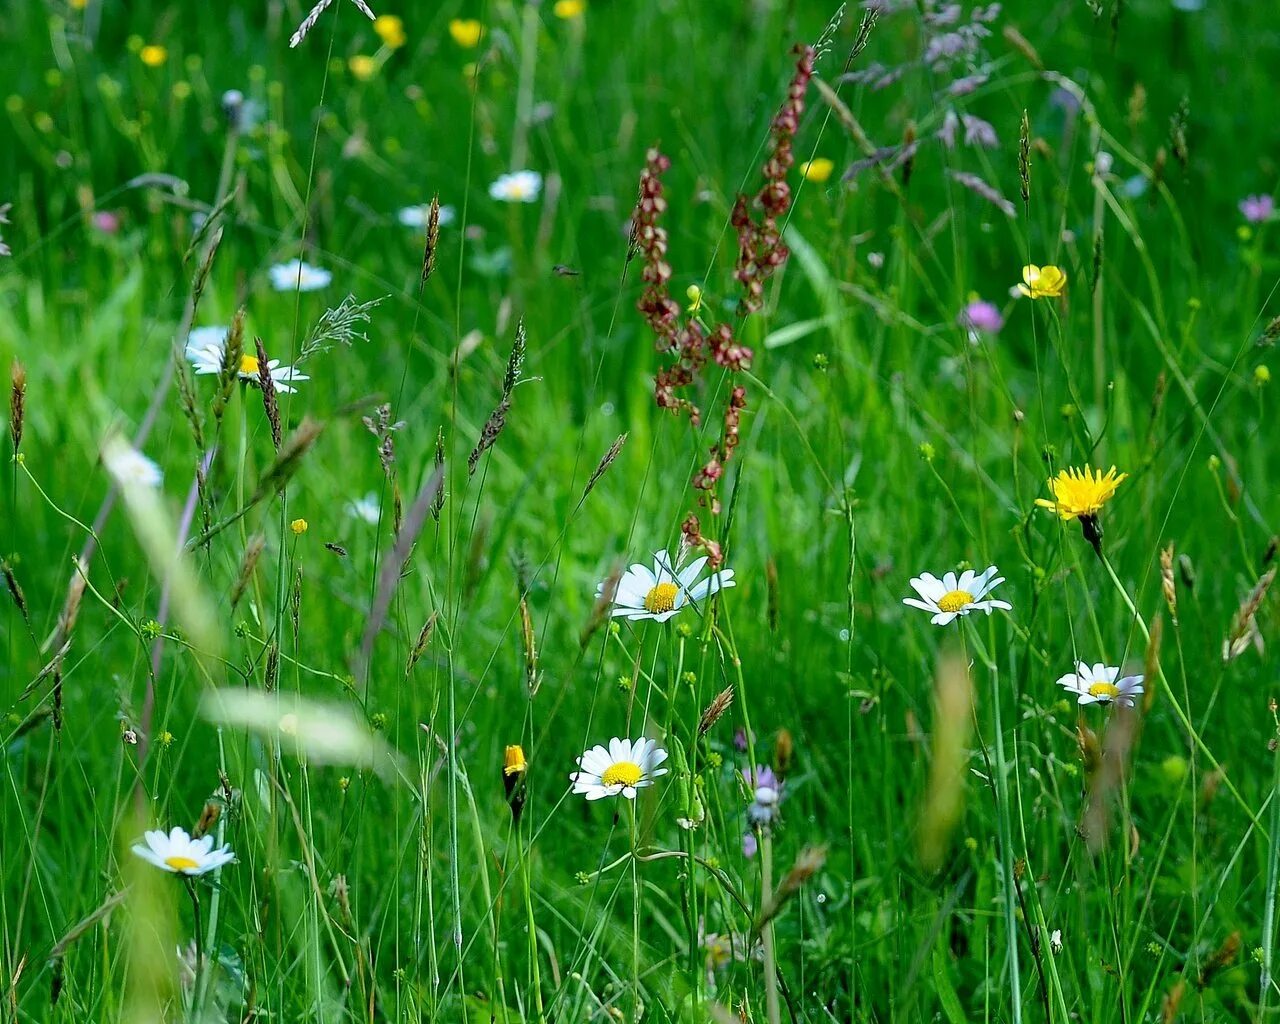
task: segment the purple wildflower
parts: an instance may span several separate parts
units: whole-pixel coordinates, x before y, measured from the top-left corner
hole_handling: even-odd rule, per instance
[[[1270,220],[1274,212],[1275,202],[1271,195],[1258,194],[1245,197],[1239,204],[1239,210],[1248,223],[1260,223]]]
[[[958,317],[958,322],[961,327],[971,331],[980,331],[992,334],[998,333],[1004,325],[1004,319],[998,307],[993,303],[980,299],[976,299],[971,301],[963,308]]]
[[[967,146],[976,146],[989,149],[995,148],[998,144],[998,140],[994,127],[983,119],[970,115],[965,114],[960,116],[965,132],[964,141]]]

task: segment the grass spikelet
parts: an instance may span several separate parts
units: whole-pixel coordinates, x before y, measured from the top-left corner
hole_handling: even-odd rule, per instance
[[[432,638],[438,617],[438,612],[432,612],[422,627],[410,652],[405,668],[406,677],[410,675],[412,671],[427,649]]]
[[[372,311],[382,303],[382,297],[359,303],[353,295],[348,294],[335,306],[327,308],[312,328],[300,350],[297,362],[301,363],[314,356],[328,351],[337,346],[351,347],[356,341],[369,342],[363,326],[372,322]]]
[[[440,207],[439,196],[437,192],[432,198],[428,212],[420,281],[420,285],[425,285],[435,270],[438,246]]]
[[[438,430],[434,458],[434,470],[443,482],[446,456],[446,452],[442,426]],[[444,505],[446,493],[442,482],[431,504],[430,512],[432,519],[438,523]]]
[[[212,407],[215,424],[220,424],[235,387],[243,358],[245,309],[241,306],[234,316],[227,337],[224,349],[222,365],[218,375],[218,384]]]
[[[8,560],[0,561],[0,570],[3,574],[5,581],[14,603],[25,622],[30,626],[30,616],[25,596],[15,574],[11,564]]]
[[[919,854],[922,867],[931,872],[942,866],[953,830],[962,812],[973,706],[973,686],[964,658],[952,655],[941,659],[935,675],[929,780],[919,822]]]
[[[818,872],[826,861],[827,849],[825,845],[804,847],[790,871],[784,877],[762,908],[751,929],[754,934],[759,934],[769,922],[776,918],[788,902],[810,878]]]
[[[21,363],[15,359],[11,365],[11,384],[9,408],[9,421],[13,452],[16,457],[20,449],[24,426],[25,416],[26,372]]]
[[[718,693],[702,712],[698,723],[697,732],[699,737],[705,736],[724,714],[732,704],[734,699],[734,688],[730,685]]]
[[[269,495],[277,493],[286,486],[299,469],[303,460],[323,432],[325,423],[305,416],[299,425],[282,444],[276,459],[259,481],[249,501],[250,506],[255,505]]]
[[[1159,557],[1162,594],[1168,607],[1172,623],[1176,627],[1178,623],[1177,612],[1177,597],[1174,579],[1174,571],[1173,564],[1175,548],[1172,541],[1168,546],[1162,549]]]
[[[525,356],[526,340],[524,325],[522,318],[517,325],[516,335],[503,379],[501,399],[482,428],[480,436],[468,459],[468,476],[474,475],[481,456],[496,443],[505,427],[507,414],[510,408],[512,392],[517,384],[521,382],[521,373]]]
[[[289,610],[295,639],[300,636],[300,626],[303,577],[303,570],[300,565],[296,570],[290,591]]]
[[[261,534],[256,534],[248,539],[237,578],[230,595],[230,607],[233,613],[252,581],[256,567],[265,546],[265,537]]]
[[[1030,126],[1027,112],[1024,108],[1020,122],[1018,168],[1021,198],[1025,206],[1029,202],[1030,192]]]
[[[190,371],[181,346],[175,345],[173,351],[173,370],[179,397],[179,406],[190,428],[197,451],[205,451],[203,418],[196,395]]]
[[[282,428],[276,388],[270,371],[265,347],[260,337],[255,336],[255,350],[258,368],[258,383],[262,393],[265,412],[270,426],[273,446],[278,454],[282,441]]]
[[[296,48],[305,38],[318,21],[320,17],[331,4],[333,0],[318,0],[299,25],[289,40],[289,48]]]
[[[599,462],[586,483],[579,502],[584,501],[618,456],[625,444],[629,435],[624,433],[616,438]]]
[[[1256,622],[1256,615],[1276,575],[1276,569],[1273,565],[1259,580],[1242,602],[1234,616],[1229,630],[1222,647],[1222,658],[1224,662],[1231,661],[1243,654],[1251,645],[1261,654],[1264,649],[1264,642]]]

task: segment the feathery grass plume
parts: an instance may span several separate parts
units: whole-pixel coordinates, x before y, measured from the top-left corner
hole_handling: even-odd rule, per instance
[[[437,436],[434,459],[434,470],[443,482],[446,456],[446,452],[442,426],[439,427]],[[443,483],[432,502],[430,513],[433,520],[438,523],[444,504],[446,495]]]
[[[625,432],[616,438],[599,462],[586,483],[579,503],[583,502],[618,456],[627,441],[629,434]]]
[[[1020,193],[1024,205],[1029,202],[1030,192],[1030,126],[1027,112],[1024,108],[1020,124],[1018,169],[1020,184]]]
[[[1160,652],[1163,634],[1163,617],[1157,615],[1149,630],[1148,642],[1144,655],[1144,673],[1143,677],[1144,687],[1142,709],[1144,717],[1149,713],[1154,703],[1158,686],[1160,667]]]
[[[230,595],[230,610],[234,612],[252,580],[258,562],[265,546],[265,537],[261,534],[255,534],[248,539],[237,578]]]
[[[956,182],[979,196],[998,208],[1002,213],[1011,218],[1016,216],[1016,207],[996,189],[978,175],[953,169],[948,169],[947,173]]]
[[[299,365],[309,358],[328,351],[337,345],[351,347],[355,341],[363,341],[367,343],[369,339],[361,326],[372,322],[371,311],[384,301],[382,297],[358,303],[352,294],[348,294],[335,306],[326,309],[312,328],[301,348],[295,365]]]
[[[7,586],[15,604],[25,622],[30,626],[30,616],[24,593],[17,579],[12,566],[8,560],[0,561],[0,572],[2,572]]]
[[[245,308],[241,306],[235,313],[224,345],[222,365],[218,377],[218,383],[212,406],[215,424],[220,424],[235,387],[243,361],[244,329]]]
[[[871,5],[864,10],[855,39],[847,55],[844,70],[846,74],[856,59],[868,45],[871,33],[880,14],[878,6]],[[842,15],[843,5],[838,13]]]
[[[340,765],[371,769],[384,776],[399,763],[399,755],[384,739],[353,714],[349,706],[322,702],[283,692],[270,693],[227,687],[205,691],[200,701],[201,714],[210,721],[231,727],[251,729],[269,741],[279,743],[281,750],[317,764]]]
[[[805,847],[798,856],[793,866],[764,904],[752,927],[752,935],[759,934],[769,922],[776,918],[788,902],[811,877],[819,871],[825,862],[828,850],[825,845]]]
[[[1216,975],[1232,965],[1238,957],[1242,943],[1242,937],[1241,932],[1237,930],[1228,935],[1221,946],[1203,963],[1197,981],[1197,987],[1203,990],[1210,984]]]
[[[1168,607],[1173,625],[1178,626],[1177,607],[1177,597],[1174,580],[1173,560],[1174,556],[1174,545],[1171,541],[1160,553],[1160,572],[1162,593]]]
[[[522,596],[519,604],[522,646],[525,664],[525,679],[527,694],[531,701],[536,695],[541,681],[538,665],[538,655],[534,628],[526,596]]]
[[[812,45],[815,56],[815,64],[821,62],[830,52],[837,34],[846,14],[847,4],[842,2],[828,21],[819,36]]]
[[[1223,643],[1222,650],[1222,658],[1224,662],[1233,660],[1245,652],[1251,645],[1261,654],[1264,649],[1264,641],[1256,622],[1256,615],[1276,575],[1277,569],[1273,565],[1259,580],[1242,602],[1233,618],[1230,629]]]
[[[580,648],[585,649],[592,637],[609,619],[609,610],[614,601],[619,583],[624,572],[624,566],[620,564],[615,566],[610,573],[601,584],[600,592],[593,605],[589,617],[580,634],[579,639]]]
[[[275,384],[270,371],[266,352],[261,338],[255,336],[255,350],[258,369],[258,383],[263,396],[264,408],[270,426],[273,445],[276,452],[280,451],[282,440],[281,420]]]
[[[9,416],[11,439],[15,458],[19,451],[23,433],[25,417],[26,373],[21,363],[15,359],[11,365],[11,384],[9,408]]]
[[[327,8],[332,4],[333,0],[319,0],[299,25],[291,37],[289,43],[290,48],[296,48],[307,36]],[[372,21],[376,21],[376,17],[364,0],[352,0],[353,4]]]
[[[473,476],[482,455],[496,443],[506,425],[506,417],[511,405],[511,397],[515,386],[521,382],[521,375],[526,349],[526,339],[523,317],[518,321],[515,338],[504,376],[500,401],[491,414],[483,427],[479,438],[468,459],[468,475]]]
[[[940,660],[935,676],[929,780],[919,820],[918,847],[921,864],[927,871],[934,872],[943,864],[952,832],[963,810],[974,696],[966,659],[951,653]]]
[[[413,669],[425,652],[430,643],[438,617],[438,612],[433,611],[422,627],[410,652],[405,668],[406,677],[410,675]]]
[[[391,552],[383,561],[380,568],[373,600],[367,618],[359,652],[358,677],[367,682],[366,674],[371,662],[374,643],[386,622],[391,601],[406,564],[423,526],[430,507],[443,483],[442,471],[436,470],[424,484],[415,498],[402,528],[396,536]]]
[[[698,722],[697,733],[699,737],[706,735],[730,707],[734,699],[734,689],[732,685],[719,692],[712,700],[703,711]]]
[[[1280,336],[1280,315],[1270,321],[1264,328],[1256,344],[1259,347],[1265,347],[1273,345]]]
[[[1117,704],[1103,738],[1099,762],[1087,781],[1085,807],[1081,824],[1081,831],[1091,852],[1098,853],[1106,843],[1108,831],[1108,809],[1125,787],[1125,778],[1141,718],[1137,711]]]
[[[426,284],[436,268],[439,230],[440,204],[438,192],[432,198],[428,211],[425,240],[420,281],[420,286]]]

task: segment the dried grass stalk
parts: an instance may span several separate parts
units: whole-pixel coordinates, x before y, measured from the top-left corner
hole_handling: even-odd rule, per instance
[[[1264,642],[1256,622],[1256,615],[1276,575],[1276,569],[1273,565],[1260,579],[1243,601],[1233,618],[1229,632],[1223,643],[1222,654],[1223,661],[1231,661],[1243,654],[1251,645],[1261,654],[1264,649]]]
[[[21,363],[15,359],[11,366],[11,385],[9,409],[10,430],[14,455],[18,454],[20,447],[24,428],[25,414],[26,372]]]
[[[716,695],[702,713],[698,725],[697,731],[699,736],[705,736],[732,704],[734,697],[734,688],[730,685]]]
[[[425,652],[430,643],[438,617],[438,612],[432,612],[424,624],[411,651],[405,667],[406,678]]]

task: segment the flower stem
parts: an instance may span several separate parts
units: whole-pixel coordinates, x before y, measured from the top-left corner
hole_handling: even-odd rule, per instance
[[[761,934],[764,957],[764,969],[766,992],[766,1011],[769,1024],[780,1024],[780,1008],[774,930],[774,924],[771,919],[765,924]],[[762,880],[761,885],[762,890],[761,897],[763,907],[771,900],[773,888],[772,881],[772,837],[768,828],[762,830],[760,842]]]
[[[184,876],[183,880],[192,903],[193,913],[193,931],[195,947],[195,962],[192,988],[191,1019],[198,1022],[201,1017],[201,995],[204,955],[204,945],[201,928],[201,914],[199,897],[191,876]]]

